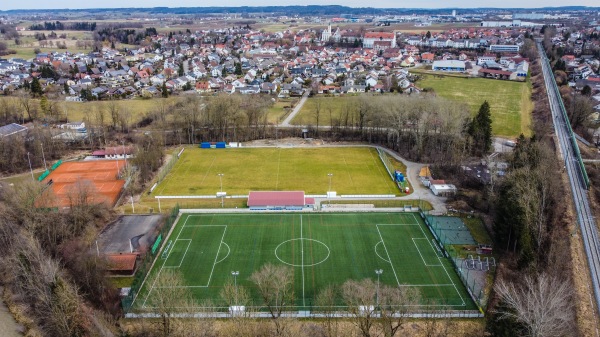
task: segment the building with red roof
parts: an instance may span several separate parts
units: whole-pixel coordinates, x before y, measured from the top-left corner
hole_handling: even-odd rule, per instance
[[[384,42],[389,42],[389,45],[386,44],[385,48],[394,48],[397,46],[396,41],[396,34],[393,32],[368,32],[364,34],[363,41],[363,48],[375,48],[375,42],[378,41],[377,45],[381,45],[381,42],[386,41]]]
[[[250,191],[248,198],[248,207],[252,210],[301,210],[306,207],[310,207],[314,205],[314,198],[306,198],[303,191]]]

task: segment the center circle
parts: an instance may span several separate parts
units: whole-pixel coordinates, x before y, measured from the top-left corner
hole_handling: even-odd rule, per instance
[[[287,265],[295,267],[308,267],[317,265],[322,263],[328,259],[330,254],[330,250],[328,246],[322,242],[317,240],[305,238],[297,238],[285,241],[279,244],[275,249],[275,255],[279,261]],[[294,260],[293,258],[296,254],[301,257]],[[313,259],[313,254],[316,255],[317,259]],[[294,262],[304,261],[304,263],[294,263]]]

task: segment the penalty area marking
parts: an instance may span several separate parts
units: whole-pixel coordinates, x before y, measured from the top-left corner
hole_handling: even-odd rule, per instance
[[[378,257],[384,261],[388,263],[392,263],[390,261],[384,258],[378,253],[377,248],[379,245],[383,243],[383,241],[379,241],[374,247],[375,252]]]
[[[220,260],[215,263],[217,264],[225,260],[230,254],[231,250],[228,244],[223,241],[222,243],[221,241],[221,244],[226,246],[228,251],[226,256]]]

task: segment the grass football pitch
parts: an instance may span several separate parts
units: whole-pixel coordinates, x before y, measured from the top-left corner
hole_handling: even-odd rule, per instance
[[[400,194],[398,187],[394,184],[377,154],[376,148],[351,147],[349,148],[245,148],[211,149],[187,148],[170,172],[151,195],[214,195],[221,189],[220,173],[224,174],[222,178],[223,191],[230,195],[246,195],[251,191],[281,191],[300,190],[310,194],[326,194],[329,187],[328,173],[332,173],[331,189],[339,194]]]
[[[449,260],[443,257],[432,241],[432,236],[417,213],[269,213],[247,213],[243,214],[183,214],[168,238],[153,267],[134,304],[138,309],[152,310],[154,288],[153,281],[157,274],[169,269],[180,272],[188,288],[198,303],[209,300],[216,306],[225,308],[225,303],[218,295],[225,284],[233,281],[231,271],[239,271],[238,285],[247,288],[256,304],[260,304],[258,293],[249,279],[250,275],[266,263],[288,266],[293,272],[295,310],[316,310],[314,300],[320,289],[330,284],[340,285],[349,279],[360,280],[366,278],[376,279],[375,269],[382,269],[381,282],[391,286],[413,286],[420,291],[423,306],[433,309],[467,310],[476,308],[454,270]]]

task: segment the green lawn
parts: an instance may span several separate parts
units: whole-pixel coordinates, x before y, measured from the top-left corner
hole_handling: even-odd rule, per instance
[[[437,77],[421,72],[422,79],[416,83],[420,88],[432,88],[438,96],[452,100],[466,103],[469,107],[472,115],[476,114],[483,102],[487,100],[490,105],[493,123],[493,133],[498,136],[517,137],[522,133],[527,136],[531,136],[531,113],[534,108],[530,98],[531,92],[531,84],[519,82],[451,76]],[[342,119],[347,115],[349,124],[353,125],[358,122],[358,111],[359,97],[350,95],[332,97],[320,96],[309,98],[297,116],[293,119],[292,124],[301,125],[316,125],[316,115],[317,107],[320,103],[319,125],[330,125]],[[381,95],[373,95],[374,100]],[[345,121],[340,124],[345,126]]]
[[[212,149],[200,149],[195,147],[186,149],[182,156],[169,173],[153,192],[151,196],[160,195],[215,195],[220,189],[220,173],[224,174],[222,180],[223,190],[230,195],[247,195],[249,191],[269,191],[302,190],[309,194],[326,194],[329,182],[328,173],[333,173],[331,189],[339,194],[400,194],[398,187],[394,185],[378,156],[377,151],[371,148],[248,148]]]
[[[328,97],[322,96],[312,97],[308,98],[306,102],[302,108],[292,121],[292,124],[299,125],[316,125],[316,115],[317,105],[320,104],[319,123],[320,126],[327,125],[331,125],[331,120],[335,121],[339,119],[347,113],[349,116],[349,122],[358,122],[358,115],[356,109],[358,98],[357,96],[345,95],[347,96]]]
[[[109,111],[109,105],[113,103],[117,106],[121,114],[126,117],[128,124],[132,124],[136,123],[147,113],[155,109],[160,105],[163,98],[145,99],[138,98],[135,99],[108,101],[74,102],[68,102],[61,100],[56,102],[57,119],[61,120],[78,121],[93,121],[95,124],[101,117],[99,112],[103,111],[104,124],[108,126],[112,122]],[[8,100],[17,109],[22,109],[20,105],[17,97],[11,96],[0,96],[0,100]],[[41,100],[37,99],[31,99],[32,104],[39,106]]]
[[[498,136],[517,137],[522,133],[527,136],[531,136],[530,122],[531,118],[532,104],[530,99],[531,89],[528,83],[477,78],[465,78],[451,77],[435,78],[431,75],[423,75],[422,79],[416,83],[420,88],[433,88],[438,96],[468,104],[473,115],[477,113],[482,103],[487,100],[490,106],[493,123],[492,124],[493,133]]]
[[[166,269],[180,272],[188,289],[199,303],[209,299],[217,307],[222,308],[227,304],[218,296],[224,284],[232,281],[231,271],[239,271],[238,285],[249,290],[254,303],[261,304],[255,287],[249,280],[250,275],[266,263],[291,267],[293,275],[295,306],[289,310],[314,310],[314,298],[321,288],[330,284],[340,285],[350,279],[376,278],[374,269],[382,269],[381,282],[391,286],[412,286],[419,290],[422,299],[420,303],[430,309],[449,308],[459,310],[476,308],[451,265],[431,243],[432,237],[416,213],[331,213],[327,214],[305,213],[282,213],[274,214],[247,213],[243,214],[184,214],[165,243],[163,250],[157,254],[156,261],[134,304],[134,308],[152,310],[155,276]]]
[[[268,109],[267,114],[267,119],[268,123],[273,124],[278,124],[282,122],[285,118],[292,110],[294,105],[298,103],[298,98],[283,98],[285,99],[280,99],[276,102]]]

